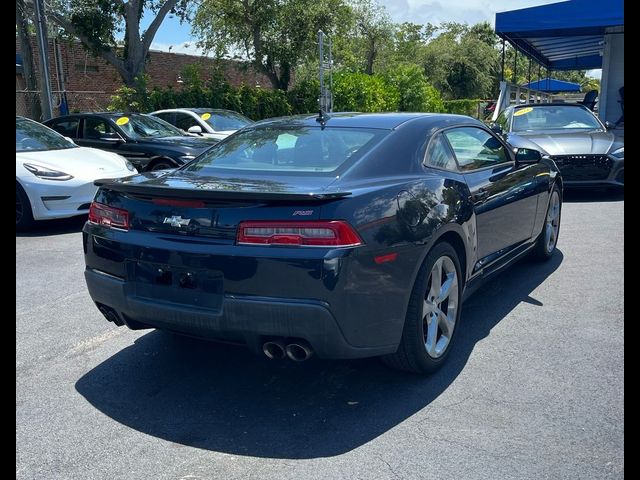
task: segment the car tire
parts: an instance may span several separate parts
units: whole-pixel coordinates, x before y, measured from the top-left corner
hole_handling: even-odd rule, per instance
[[[162,170],[166,169],[177,168],[172,164],[166,161],[161,161],[157,163],[156,163],[147,170],[151,171]]]
[[[433,373],[443,365],[450,351],[459,324],[463,286],[463,282],[458,256],[454,248],[448,242],[442,242],[435,245],[425,259],[420,269],[411,294],[401,339],[398,349],[395,353],[382,357],[383,362],[391,368],[421,374]],[[440,270],[440,292],[444,292],[447,282],[451,280],[448,296],[434,299],[436,290],[433,279]]]
[[[31,228],[35,223],[30,203],[25,191],[20,184],[16,181],[16,230],[25,230]]]
[[[543,261],[549,260],[554,254],[557,244],[560,228],[562,201],[562,195],[559,187],[556,183],[552,188],[542,230],[537,238],[535,246],[531,253],[531,257],[536,260]]]

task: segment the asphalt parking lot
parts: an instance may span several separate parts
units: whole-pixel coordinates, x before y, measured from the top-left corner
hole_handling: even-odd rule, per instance
[[[551,261],[542,265],[524,260],[484,287],[464,305],[459,333],[446,367],[427,379],[388,370],[375,359],[355,361],[268,362],[239,347],[212,344],[153,331],[134,332],[107,324],[92,303],[84,285],[80,219],[50,223],[16,239],[16,478],[20,479],[352,479],[615,479],[623,477],[624,362],[623,201],[621,193],[569,193],[564,206],[558,250]]]

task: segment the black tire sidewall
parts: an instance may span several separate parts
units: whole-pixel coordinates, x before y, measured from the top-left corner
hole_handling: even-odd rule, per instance
[[[534,252],[535,257],[544,260],[550,259],[556,251],[561,228],[562,210],[562,193],[558,185],[555,183],[550,192],[548,204],[546,209],[541,231],[538,237],[536,246]],[[554,247],[549,253],[547,250],[545,240],[545,233],[547,218],[551,204],[551,199],[554,192],[557,192],[559,197],[558,229],[558,231]]]
[[[29,199],[26,193],[21,185],[16,181],[16,193],[20,200],[23,206],[23,213],[21,221],[18,223],[16,223],[16,229],[23,230],[33,226],[34,222],[32,210]]]
[[[442,242],[435,245],[424,260],[412,293],[405,326],[407,331],[403,333],[403,341],[413,343],[407,346],[409,351],[413,353],[414,361],[422,372],[432,372],[438,369],[444,363],[450,352],[454,343],[460,323],[464,281],[462,277],[460,264],[457,253],[453,247],[447,242]],[[440,357],[434,358],[427,353],[424,345],[422,307],[431,270],[437,259],[445,255],[450,258],[454,264],[458,278],[458,303],[454,331],[446,350]]]
[[[168,169],[175,168],[175,166],[165,161],[160,161],[151,167],[150,171],[158,171]],[[161,167],[163,168],[158,168]]]

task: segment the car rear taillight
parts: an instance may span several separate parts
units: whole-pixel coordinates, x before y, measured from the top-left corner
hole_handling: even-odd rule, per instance
[[[240,223],[237,236],[237,243],[243,245],[273,245],[296,246],[320,246],[343,247],[363,245],[362,240],[353,228],[345,221],[246,221]]]
[[[92,223],[112,228],[127,230],[129,229],[129,215],[128,211],[108,206],[100,203],[92,202],[90,206],[88,221]]]

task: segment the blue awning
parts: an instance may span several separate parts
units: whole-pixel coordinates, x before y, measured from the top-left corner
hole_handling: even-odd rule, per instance
[[[528,83],[522,85],[523,87],[545,92],[579,92],[581,88],[580,84],[571,82],[554,79],[548,78],[550,79],[543,79],[536,81]]]
[[[623,33],[624,19],[624,0],[569,0],[563,2],[504,12],[497,13],[495,31],[502,38],[508,41],[537,62],[552,70],[570,70],[602,68],[602,50],[605,33]]]

